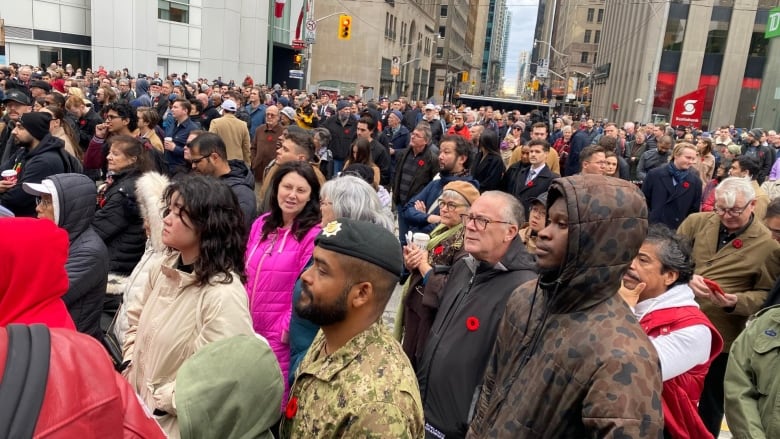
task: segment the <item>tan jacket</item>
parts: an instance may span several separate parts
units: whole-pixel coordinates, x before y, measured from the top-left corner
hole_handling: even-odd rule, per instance
[[[707,300],[696,299],[702,310],[720,332],[724,340],[724,352],[728,352],[733,341],[744,328],[747,318],[761,308],[780,271],[780,245],[772,239],[768,230],[755,216],[751,225],[737,239],[717,250],[717,244],[719,229],[721,223],[718,215],[710,211],[689,215],[679,227],[677,232],[693,240],[692,258],[695,263],[695,273],[718,283],[726,293],[735,294],[738,300],[734,310],[729,312]]]
[[[226,145],[228,160],[243,160],[248,166],[251,165],[250,148],[250,137],[248,128],[245,122],[235,117],[235,115],[224,111],[222,117],[214,119],[210,124],[209,132],[214,133],[220,136]]]
[[[132,362],[124,374],[130,383],[150,410],[159,409],[170,414],[157,418],[159,423],[170,437],[179,437],[174,395],[176,375],[183,362],[208,343],[240,334],[254,335],[251,318],[248,309],[248,298],[240,278],[234,274],[231,284],[220,284],[217,279],[212,280],[212,285],[203,286],[193,285],[194,276],[175,269],[179,256],[177,251],[162,260],[161,265],[152,269],[149,275],[149,281],[140,298],[130,306],[127,313],[129,326],[123,348],[124,360]]]
[[[770,200],[769,196],[758,184],[756,180],[752,180],[752,185],[756,195],[756,202],[754,210],[754,215],[757,221],[763,222],[765,220],[766,214]]]

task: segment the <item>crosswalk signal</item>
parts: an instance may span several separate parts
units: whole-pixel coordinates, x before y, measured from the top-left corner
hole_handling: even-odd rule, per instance
[[[341,14],[339,18],[339,28],[338,39],[343,40],[351,40],[351,31],[352,19],[351,15]]]
[[[297,52],[294,56],[294,63],[296,66],[300,66],[302,64],[303,58],[302,54],[298,53]]]

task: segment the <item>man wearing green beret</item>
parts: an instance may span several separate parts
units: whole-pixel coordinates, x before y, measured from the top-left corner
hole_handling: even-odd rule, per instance
[[[423,411],[415,374],[400,345],[382,325],[381,316],[400,276],[403,262],[400,243],[392,233],[375,224],[340,218],[325,226],[315,242],[313,265],[302,274],[302,294],[294,306],[298,315],[319,325],[321,329],[299,367],[282,420],[280,431],[282,438],[325,438],[348,437],[375,438],[423,438]]]

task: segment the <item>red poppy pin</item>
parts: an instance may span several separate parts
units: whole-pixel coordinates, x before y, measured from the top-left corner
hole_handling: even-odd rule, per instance
[[[350,134],[350,130],[349,129],[345,129],[344,132],[344,134],[348,135]]]
[[[534,183],[532,179],[531,181],[530,181],[526,184],[527,188],[528,186],[529,188],[534,186]]]
[[[433,249],[433,254],[437,256],[441,255],[443,253],[444,249],[443,245],[439,245]]]
[[[294,396],[289,399],[289,400],[285,410],[285,416],[287,419],[291,419],[296,415],[298,407],[298,398]]]
[[[273,136],[269,135],[268,137],[267,135],[267,140],[268,142],[272,142],[273,140]]]
[[[690,185],[689,182],[686,181],[682,183],[682,187],[686,189],[689,188]]]
[[[480,323],[478,318],[474,316],[471,316],[466,319],[466,326],[469,331],[476,331],[479,329]]]
[[[425,163],[424,160],[420,159],[418,162],[418,164],[420,167],[424,166]]]
[[[739,239],[734,239],[732,242],[733,247],[737,249],[738,249],[742,248],[743,244],[743,242]]]

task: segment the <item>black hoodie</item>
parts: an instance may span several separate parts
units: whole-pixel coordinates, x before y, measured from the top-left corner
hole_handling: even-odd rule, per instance
[[[23,191],[23,183],[39,183],[48,176],[65,172],[64,143],[61,139],[55,137],[47,133],[41,140],[37,147],[31,150],[26,147],[20,148],[13,157],[0,166],[1,170],[16,169],[18,173],[17,178],[17,184],[4,193],[0,194],[0,204],[13,212],[18,217],[37,217],[35,197]]]

